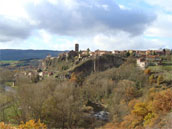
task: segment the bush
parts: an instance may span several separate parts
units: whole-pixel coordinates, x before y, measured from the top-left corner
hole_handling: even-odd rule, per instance
[[[123,100],[128,103],[129,101],[140,96],[141,94],[141,93],[136,87],[136,83],[132,81],[126,80],[121,80],[123,81],[119,81],[116,88],[115,87],[114,92],[113,94],[115,98],[113,99],[117,100],[117,98],[119,98],[118,102],[119,101]]]
[[[120,126],[124,128],[135,129],[139,127],[148,126],[152,126],[156,125],[156,124],[161,122],[160,116],[161,117],[165,114],[169,113],[172,109],[172,90],[170,89],[167,90],[161,91],[159,92],[151,93],[152,98],[148,97],[148,98],[149,99],[144,102],[137,102],[136,100],[130,101],[129,105],[131,106],[131,110],[130,114],[125,117],[124,116],[124,120],[120,123]],[[135,103],[136,103],[134,106],[133,108],[133,105]],[[155,95],[152,95],[153,94]]]
[[[158,93],[156,93],[153,101],[153,107],[156,113],[157,113],[161,112],[166,113],[170,111],[171,111],[172,107],[172,90],[168,89],[169,90],[162,91]]]
[[[29,120],[29,121],[25,123],[23,122],[17,127],[20,129],[47,129],[46,125],[45,124],[40,122],[40,120],[37,121],[37,122],[34,120]]]
[[[150,75],[151,74],[151,70],[148,68],[144,70],[144,74],[146,75]]]
[[[150,123],[151,123],[153,118],[155,118],[155,114],[153,113],[148,113],[144,118],[144,126],[150,125]]]
[[[25,123],[23,121],[20,125],[16,126],[18,125],[14,126],[9,124],[5,124],[4,122],[0,122],[0,129],[47,129],[46,125],[45,124],[40,122],[40,120],[37,121],[37,122],[34,120],[29,120],[29,121]]]
[[[133,110],[132,111],[133,114],[139,117],[140,117],[144,118],[149,112],[148,108],[147,107],[146,103],[140,102],[138,103],[136,103]]]
[[[17,128],[9,124],[5,124],[4,122],[0,122],[0,129],[17,129]]]

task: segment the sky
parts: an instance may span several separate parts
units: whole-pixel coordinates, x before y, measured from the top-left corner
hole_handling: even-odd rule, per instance
[[[81,51],[82,50],[89,48],[93,51],[98,49],[103,50],[126,50],[133,49],[137,50],[156,49],[166,48],[171,49],[172,47],[172,0],[0,0],[0,49],[24,49],[59,50],[70,50],[74,49],[74,44],[79,43]]]

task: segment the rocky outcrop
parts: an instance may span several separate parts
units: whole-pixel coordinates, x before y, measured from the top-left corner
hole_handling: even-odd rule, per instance
[[[72,70],[72,72],[78,73],[82,73],[81,72],[87,75],[88,75],[93,72],[105,71],[106,70],[113,67],[118,67],[122,64],[123,64],[125,60],[121,57],[113,55],[102,55],[104,56],[99,56],[95,58],[92,58],[83,62]]]

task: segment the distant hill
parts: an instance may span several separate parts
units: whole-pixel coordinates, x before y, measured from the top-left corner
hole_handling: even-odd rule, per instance
[[[58,56],[59,53],[62,53],[66,51],[60,51],[44,50],[26,50],[10,49],[0,49],[0,60],[17,60],[32,59],[42,59],[46,57],[46,56],[50,54],[52,56]]]

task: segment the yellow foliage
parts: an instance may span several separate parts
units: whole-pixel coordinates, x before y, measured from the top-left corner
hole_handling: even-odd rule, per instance
[[[149,101],[145,104],[147,104],[147,108],[149,112],[153,112],[153,101]]]
[[[136,116],[132,114],[130,114],[124,117],[124,121],[120,123],[120,127],[123,129],[133,129],[143,121],[143,118],[141,117]]]
[[[144,126],[149,125],[151,125],[149,124],[153,121],[152,120],[155,116],[155,114],[153,113],[148,113],[144,118]]]
[[[40,121],[39,119],[36,123],[34,120],[31,120],[25,123],[23,122],[17,127],[13,126],[9,124],[5,124],[4,122],[0,122],[0,129],[47,129],[46,125],[40,122]]]
[[[161,118],[162,114],[165,114],[171,111],[172,109],[172,90],[170,89],[158,92],[157,91],[155,88],[153,88],[149,90],[149,96],[145,102],[138,102],[138,100],[134,100],[130,101],[128,105],[131,110],[131,113],[124,117],[124,120],[120,123],[120,127],[128,129],[140,129],[145,127],[148,126],[150,127],[160,122],[161,122],[160,116]],[[143,126],[144,124],[144,127]]]
[[[135,99],[131,100],[128,104],[128,107],[131,109],[133,109],[135,104],[139,102],[139,100]]]
[[[5,124],[4,122],[0,122],[0,129],[18,129],[16,127],[12,126],[9,124]]]
[[[147,105],[145,103],[141,102],[137,103],[136,102],[136,106],[135,104],[133,111],[131,112],[137,116],[140,116],[144,118],[148,113],[149,112],[147,108]]]
[[[40,121],[39,119],[36,123],[35,120],[31,120],[25,123],[23,121],[18,127],[18,129],[47,129],[46,125],[40,122]]]

